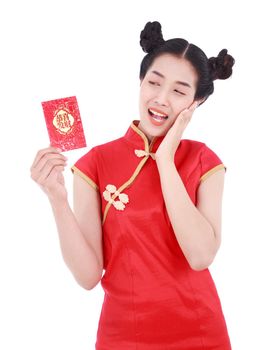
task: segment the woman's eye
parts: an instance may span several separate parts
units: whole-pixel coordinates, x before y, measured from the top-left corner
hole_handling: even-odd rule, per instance
[[[149,81],[148,80],[149,84],[159,86],[161,85],[157,82]],[[184,95],[185,95],[185,94],[178,90],[174,90],[177,94]]]
[[[185,94],[177,90],[173,90],[176,92],[182,95],[186,95]]]
[[[151,81],[149,81],[150,84],[155,85],[160,85],[158,83]]]

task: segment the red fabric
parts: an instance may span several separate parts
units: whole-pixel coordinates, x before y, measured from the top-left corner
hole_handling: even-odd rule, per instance
[[[178,244],[167,213],[161,189],[160,180],[155,161],[150,155],[133,182],[120,191],[128,196],[128,200],[123,210],[119,210],[111,203],[102,227],[103,231],[104,273],[101,282],[105,295],[99,321],[96,344],[96,350],[230,350],[231,346],[225,321],[217,291],[209,270],[195,271],[191,269]],[[134,120],[123,137],[94,147],[74,165],[89,177],[98,186],[102,200],[102,215],[108,203],[103,194],[107,185],[112,184],[118,189],[129,180],[144,157],[137,157],[135,150],[146,150],[149,142],[143,133],[139,134],[137,125],[139,121]],[[175,156],[176,167],[192,201],[196,206],[196,196],[201,176],[222,162],[218,156],[202,142],[184,139],[180,143]],[[156,137],[151,152],[154,153],[164,137]],[[183,213],[178,213],[183,221]]]
[[[97,170],[98,170],[97,165],[98,167],[97,161],[96,148],[98,147],[93,147],[74,164],[78,169],[90,179],[99,187],[98,173]]]
[[[202,176],[212,168],[213,168],[213,164],[215,166],[222,163],[220,159],[206,144],[201,153],[201,176]]]

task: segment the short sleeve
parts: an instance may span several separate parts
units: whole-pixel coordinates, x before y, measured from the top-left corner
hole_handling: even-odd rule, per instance
[[[201,160],[200,158],[201,164],[201,171],[200,182],[205,180],[206,179],[211,175],[217,171],[221,169],[225,169],[225,173],[227,170],[227,168],[217,154],[213,151],[205,144],[204,145],[203,149],[201,152]]]
[[[98,163],[97,162],[97,154],[96,147],[92,147],[87,153],[77,160],[75,164],[71,167],[71,172],[75,173],[81,177],[90,185],[97,191],[99,190],[99,185],[97,167]]]

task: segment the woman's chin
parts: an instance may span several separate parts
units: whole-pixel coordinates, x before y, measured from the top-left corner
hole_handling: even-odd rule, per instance
[[[138,127],[147,137],[147,138],[151,139],[154,137],[164,136],[167,132],[166,128],[160,128],[160,127],[153,124],[148,121],[146,123],[142,120],[139,121]]]

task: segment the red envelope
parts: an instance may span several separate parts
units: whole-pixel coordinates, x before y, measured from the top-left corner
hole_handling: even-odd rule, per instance
[[[77,100],[75,96],[64,98],[42,102],[41,102],[43,109],[47,128],[50,140],[51,146],[59,148],[63,151],[66,151],[79,148],[86,147],[86,142],[79,110]]]

